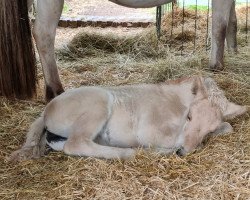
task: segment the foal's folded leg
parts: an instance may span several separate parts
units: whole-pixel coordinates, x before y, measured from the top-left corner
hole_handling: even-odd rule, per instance
[[[80,139],[74,138],[69,138],[66,142],[64,148],[64,152],[69,155],[80,156],[85,156],[102,158],[109,159],[115,158],[124,159],[132,158],[135,154],[135,150],[134,150],[130,148],[120,148],[116,147],[104,146],[98,144],[90,140],[86,139],[78,140]]]
[[[153,150],[157,151],[155,152],[161,155],[168,155],[172,154],[178,150],[177,148],[168,148],[158,147]]]

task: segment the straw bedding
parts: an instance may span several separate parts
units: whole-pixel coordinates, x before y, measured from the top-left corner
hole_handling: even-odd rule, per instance
[[[39,74],[38,95],[31,101],[11,101],[0,97],[0,199],[135,199],[250,199],[250,123],[249,112],[243,116],[231,121],[235,131],[229,135],[208,138],[202,147],[195,152],[184,157],[179,157],[175,155],[162,156],[151,152],[146,152],[139,149],[135,159],[126,161],[116,160],[106,160],[91,158],[70,157],[58,152],[51,152],[43,158],[15,164],[6,162],[5,157],[15,150],[24,142],[27,129],[34,119],[41,113],[44,107],[42,75],[40,67]],[[250,106],[250,46],[245,44],[245,34],[239,31],[239,55],[225,55],[226,68],[222,73],[213,74],[206,69],[208,62],[207,52],[201,46],[194,55],[187,51],[185,56],[178,56],[178,46],[172,46],[170,50],[166,42],[169,38],[168,33],[158,42],[150,30],[148,33],[141,33],[137,36],[123,36],[121,41],[117,36],[113,37],[106,35],[98,37],[98,33],[91,36],[88,31],[79,35],[64,49],[58,50],[57,54],[61,77],[66,89],[86,85],[116,85],[148,82],[158,82],[173,78],[200,73],[215,78],[218,83],[225,91],[228,98],[237,103]],[[135,44],[129,41],[136,37]],[[93,39],[97,43],[92,43]]]

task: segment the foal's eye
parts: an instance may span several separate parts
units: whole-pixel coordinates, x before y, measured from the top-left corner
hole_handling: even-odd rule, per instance
[[[188,121],[192,121],[190,120],[192,119],[190,113],[188,113],[187,118]]]

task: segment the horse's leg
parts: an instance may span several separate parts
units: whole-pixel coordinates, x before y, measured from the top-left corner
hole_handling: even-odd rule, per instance
[[[64,2],[64,0],[38,0],[37,5],[37,14],[34,27],[34,36],[40,57],[41,62],[43,67],[43,71],[45,79],[46,95],[46,100],[49,101],[64,91],[60,80],[58,71],[55,59],[54,51],[54,47],[56,30],[61,14]]]
[[[35,0],[27,0],[28,10],[30,9],[34,1]]]
[[[212,3],[212,45],[210,63],[210,68],[213,70],[222,70],[224,67],[223,56],[224,58],[224,46],[226,35],[227,26],[229,21],[230,12],[232,7],[232,4],[234,0],[223,0],[217,1],[219,0],[213,0]]]
[[[227,45],[229,52],[237,52],[237,20],[235,8],[235,1],[233,1],[233,2],[230,13],[228,25],[226,35]]]

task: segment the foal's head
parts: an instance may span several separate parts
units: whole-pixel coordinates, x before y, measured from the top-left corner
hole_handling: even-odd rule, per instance
[[[192,91],[195,95],[194,99],[189,108],[189,111],[186,117],[187,121],[184,128],[184,143],[181,149],[177,153],[183,155],[194,150],[203,140],[209,133],[221,134],[229,132],[233,130],[230,124],[222,121],[227,116],[236,116],[240,114],[243,114],[246,108],[232,103],[228,101],[228,105],[226,106],[226,110],[222,111],[220,104],[216,103],[209,98],[207,90],[204,84],[203,78],[199,77],[195,77]]]

